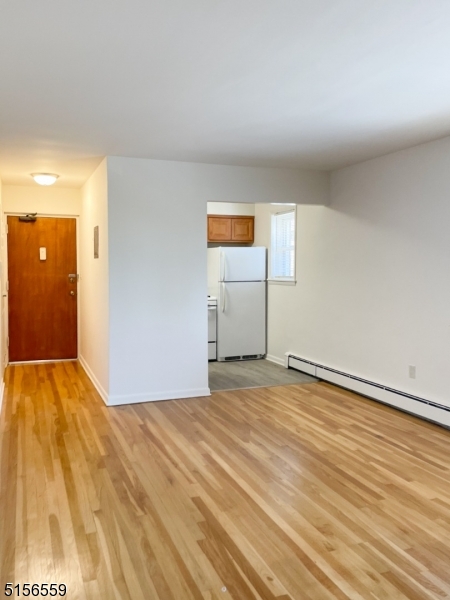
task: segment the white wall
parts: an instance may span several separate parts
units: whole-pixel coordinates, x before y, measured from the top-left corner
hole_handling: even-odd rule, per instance
[[[238,202],[302,201],[316,203],[327,201],[328,177],[325,173],[304,172],[285,169],[260,169],[112,157],[108,158],[110,305],[110,387],[108,404],[113,404],[208,394],[207,342],[206,217],[207,203],[232,198]]]
[[[81,190],[76,188],[52,187],[40,186],[36,184],[28,186],[3,185],[3,211],[6,213],[31,213],[36,212],[40,215],[67,215],[76,216],[80,215],[81,209]]]
[[[229,215],[250,216],[254,216],[255,212],[255,205],[248,203],[217,202],[207,202],[207,214],[216,215]]]
[[[332,173],[330,207],[298,207],[297,285],[292,287],[269,285],[269,354],[279,359],[287,352],[450,406],[447,371],[450,360],[450,233],[450,137],[442,140],[385,156]],[[267,207],[257,207],[256,244],[268,244],[270,227]],[[417,379],[409,379],[408,365],[416,365]]]
[[[81,191],[82,195],[82,206],[80,222],[80,280],[79,284],[80,302],[80,326],[79,357],[81,362],[95,384],[103,399],[107,401],[109,389],[109,322],[108,225],[107,161],[105,158],[83,187]],[[93,245],[93,229],[99,225],[99,258],[94,260]]]
[[[195,171],[188,165],[179,163],[108,157],[110,289],[110,314],[111,372],[110,404],[168,398],[204,395],[208,394],[207,368],[206,237],[205,229],[206,201],[196,190]]]
[[[327,204],[329,194],[329,174],[325,172],[290,169],[243,167],[191,163],[172,163],[180,166],[180,170],[190,170],[189,182],[202,195],[202,199],[207,202],[228,202],[239,203],[294,202],[308,204]],[[166,161],[153,161],[161,163]]]

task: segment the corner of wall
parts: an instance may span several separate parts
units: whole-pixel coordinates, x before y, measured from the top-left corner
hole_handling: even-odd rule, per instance
[[[105,157],[81,189],[82,197],[80,223],[80,323],[79,358],[80,362],[106,404],[108,400],[109,386],[109,267],[108,244],[108,197],[107,162]],[[97,225],[99,233],[99,253],[98,258],[94,257],[93,251],[94,229]]]
[[[108,394],[101,384],[96,376],[87,362],[81,354],[79,354],[79,361],[89,377],[100,396],[106,405],[110,404],[109,403],[109,399]]]

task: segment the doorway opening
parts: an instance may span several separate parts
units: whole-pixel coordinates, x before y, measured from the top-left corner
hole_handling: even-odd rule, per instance
[[[269,349],[271,305],[270,284],[282,282],[295,284],[295,258],[296,206],[285,204],[264,204],[209,202],[207,208],[208,330],[208,365],[209,387],[212,392],[217,391],[312,382],[316,380],[308,375],[284,367],[284,358],[271,355]],[[278,251],[276,264],[270,259],[275,257],[274,247]],[[274,232],[279,231],[279,235],[274,237]]]

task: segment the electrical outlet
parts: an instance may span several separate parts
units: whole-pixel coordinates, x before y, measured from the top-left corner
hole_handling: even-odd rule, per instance
[[[409,378],[414,379],[416,378],[416,366],[412,365],[409,365]]]

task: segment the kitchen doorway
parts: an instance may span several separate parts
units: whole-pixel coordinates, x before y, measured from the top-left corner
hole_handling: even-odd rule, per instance
[[[291,205],[265,205],[264,215],[260,217],[262,205],[244,203],[208,202],[207,207],[208,352],[209,389],[213,392],[217,391],[316,382],[313,377],[284,367],[282,358],[271,356],[268,351],[269,283],[269,247],[271,243],[270,215],[295,212]]]
[[[27,218],[16,216],[7,216],[8,286],[8,310],[9,362],[73,359],[77,359],[77,267],[76,218],[47,217]]]

